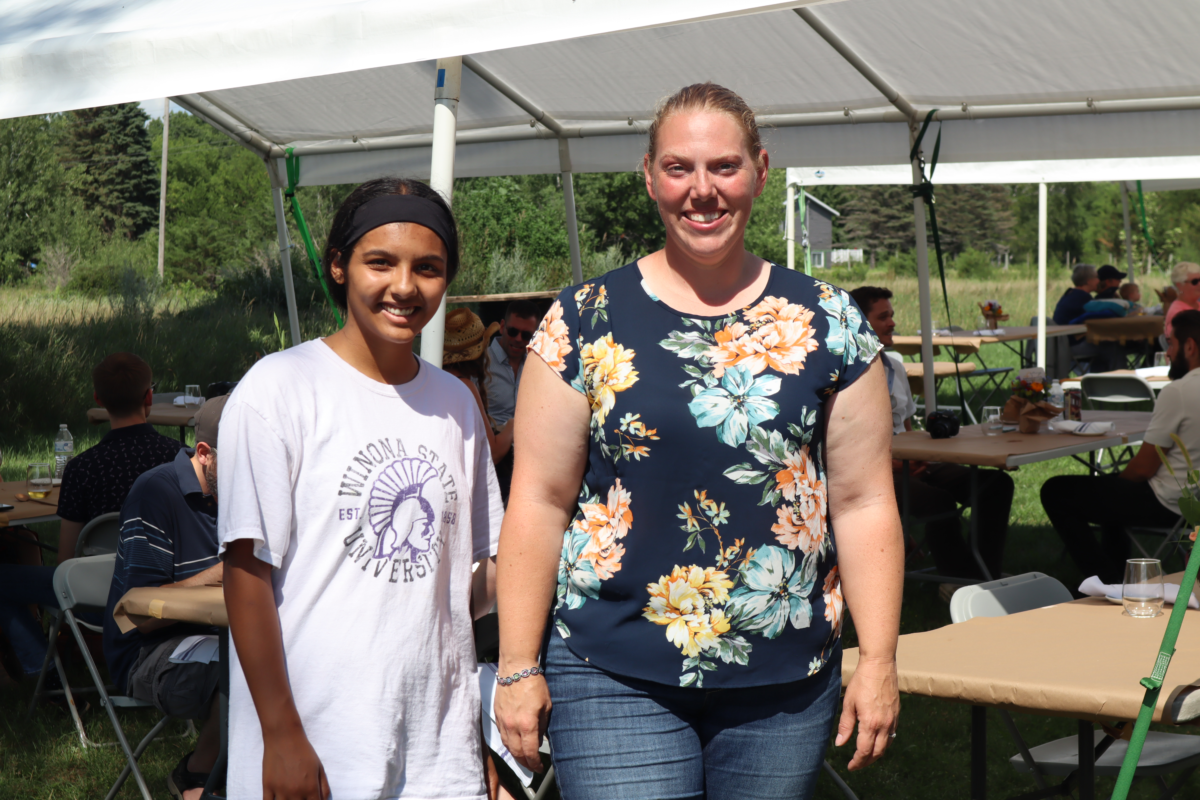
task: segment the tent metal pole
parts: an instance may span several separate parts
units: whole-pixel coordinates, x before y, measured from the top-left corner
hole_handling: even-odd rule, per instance
[[[1036,365],[1042,369],[1046,368],[1046,324],[1047,302],[1047,214],[1048,197],[1047,184],[1039,182],[1038,197],[1038,299],[1036,353]],[[1057,367],[1061,371],[1062,365]]]
[[[924,370],[923,382],[926,416],[937,410],[937,400],[933,348],[933,332],[925,205],[922,197],[914,196],[913,202],[921,330],[921,358]],[[919,153],[912,163],[912,178],[914,186],[921,185],[923,178]],[[910,127],[910,141],[914,142],[919,129],[914,122]]]
[[[796,191],[795,186],[789,182],[786,188],[785,231],[785,237],[787,244],[787,268],[795,271],[795,213]]]
[[[461,92],[462,56],[437,59],[433,133],[430,178],[430,186],[444,197],[448,204],[452,202],[458,104]],[[438,367],[442,365],[445,329],[446,303],[444,294],[435,315],[424,328],[421,337],[421,358]]]
[[[573,284],[579,284],[583,282],[577,215],[573,183],[573,174],[568,139],[558,139],[558,147],[566,215],[566,222],[570,253]]]
[[[157,265],[157,273],[160,281],[164,278],[165,264],[165,221],[167,186],[170,98],[166,97],[164,101],[162,151],[161,163],[160,208]]]
[[[282,187],[274,160],[264,159],[271,185],[272,200],[274,208],[281,265],[292,347],[302,343],[291,259],[290,255],[291,245],[286,222],[282,193]]]
[[[1132,251],[1133,244],[1129,202],[1128,184],[1123,180],[1119,182],[1122,206],[1126,256],[1128,274],[1133,275],[1134,269]]]

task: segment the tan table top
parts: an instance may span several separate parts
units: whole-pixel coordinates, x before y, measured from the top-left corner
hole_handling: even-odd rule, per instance
[[[164,619],[223,627],[229,627],[222,585],[207,585],[195,587],[142,587],[129,590],[117,603],[113,611],[113,617],[122,633],[132,630],[137,622],[149,618]]]
[[[1002,326],[1003,334],[977,334],[973,332],[958,332],[952,335],[935,335],[932,340],[935,346],[971,345],[990,344],[1013,341],[1035,339],[1037,335],[1037,326]],[[1049,325],[1046,329],[1047,338],[1085,333],[1088,329],[1085,325]],[[894,337],[895,345],[921,345],[921,335],[899,335]]]
[[[147,421],[154,425],[185,427],[195,427],[194,416],[198,409],[194,408],[190,409],[170,403],[155,403],[151,406]],[[87,415],[88,421],[93,424],[109,421],[109,414],[105,408],[93,408],[88,410]]]
[[[1164,316],[1138,316],[1087,320],[1086,324],[1088,341],[1094,344],[1112,340],[1123,345],[1129,341],[1141,341],[1149,339],[1155,339],[1164,333]]]
[[[976,370],[976,365],[972,362],[961,362],[957,364],[950,361],[935,361],[934,366],[934,372],[935,378],[940,379],[954,375],[956,371],[961,375],[966,375]],[[915,395],[924,395],[924,364],[919,362],[903,362],[911,393]]]
[[[1145,689],[1137,682],[1151,673],[1170,613],[1149,620],[1124,617],[1122,607],[1099,597],[1086,599],[1002,617],[980,617],[931,631],[900,636],[897,654],[900,692],[1011,710],[1105,722],[1136,719]],[[1200,631],[1200,612],[1189,608],[1155,713],[1155,722],[1180,723],[1200,717]],[[858,662],[858,649],[847,649],[843,659],[843,683],[851,679]]]
[[[11,512],[0,512],[0,525],[15,523],[27,523],[31,521],[48,521],[57,519],[57,505],[61,487],[55,486],[49,496],[42,502],[32,500],[21,502],[16,499],[16,494],[27,492],[27,482],[23,480],[16,481],[0,482],[0,503],[10,504],[16,507]]]
[[[1144,378],[1156,391],[1172,381],[1166,376],[1152,376]],[[1125,369],[1120,369],[1093,374],[1100,375],[1127,376],[1136,375],[1135,370]],[[1082,382],[1080,378],[1072,378],[1061,382],[1061,386],[1065,389],[1074,389],[1081,388]]]
[[[892,457],[896,459],[954,463],[968,465],[1010,468],[1139,441],[1149,425],[1152,413],[1144,412],[1083,410],[1083,421],[1110,421],[1115,423],[1115,433],[1098,436],[1080,436],[1050,432],[1045,426],[1038,434],[1005,433],[997,436],[986,436],[982,425],[963,426],[956,437],[934,440],[925,431],[910,431],[896,435],[892,440]]]

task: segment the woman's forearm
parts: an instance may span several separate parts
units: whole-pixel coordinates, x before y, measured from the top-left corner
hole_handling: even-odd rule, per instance
[[[853,620],[862,659],[892,660],[895,656],[903,588],[904,547],[900,524],[894,502],[882,502],[846,511],[838,515],[835,522],[839,570],[842,582],[843,596]]]
[[[264,737],[285,731],[292,732],[302,728],[287,678],[279,617],[275,602],[271,577],[272,566],[256,558],[253,553],[254,541],[240,540],[230,544],[225,557],[224,592],[231,633],[245,678],[259,718]]]
[[[500,631],[500,672],[504,674],[535,666],[555,595],[563,532],[571,519],[561,508],[523,499],[514,491],[504,523],[499,546],[497,572],[497,601]]]

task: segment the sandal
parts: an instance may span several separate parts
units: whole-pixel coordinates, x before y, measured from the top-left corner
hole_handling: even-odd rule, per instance
[[[183,800],[183,792],[193,789],[199,788],[203,789],[207,782],[210,773],[203,773],[193,772],[187,769],[187,764],[192,754],[190,752],[183,756],[168,778],[167,784],[170,795],[177,800]]]

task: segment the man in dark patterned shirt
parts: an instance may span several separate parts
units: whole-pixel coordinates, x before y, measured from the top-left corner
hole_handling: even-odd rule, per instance
[[[105,358],[93,371],[94,400],[109,411],[111,430],[94,446],[70,461],[65,469],[58,507],[61,524],[57,563],[73,558],[79,533],[88,521],[102,514],[119,511],[133,483],[143,472],[174,459],[182,444],[157,432],[146,420],[152,398],[150,365],[132,353],[116,353]],[[47,646],[40,623],[28,612],[28,604],[56,605],[52,587],[53,566],[0,565],[0,628],[8,637],[26,676],[39,673]]]

